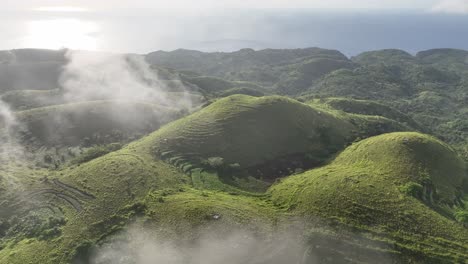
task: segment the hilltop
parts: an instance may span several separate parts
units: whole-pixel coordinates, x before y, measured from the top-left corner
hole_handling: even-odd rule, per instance
[[[430,262],[454,262],[466,260],[467,230],[461,226],[455,224],[446,218],[447,214],[454,214],[453,205],[461,205],[461,190],[466,189],[467,176],[463,162],[459,159],[450,147],[430,137],[415,133],[393,133],[378,136],[358,142],[349,147],[327,166],[290,177],[273,186],[270,190],[274,204],[300,214],[311,215],[320,215],[366,230],[387,243],[394,244],[398,251],[402,251],[421,259],[426,258]],[[454,243],[450,246],[446,243]]]

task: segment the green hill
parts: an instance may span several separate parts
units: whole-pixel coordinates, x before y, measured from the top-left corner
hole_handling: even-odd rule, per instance
[[[94,243],[121,228],[130,221],[133,216],[143,214],[146,208],[138,203],[150,190],[161,190],[165,188],[176,188],[186,181],[185,177],[169,166],[160,161],[155,161],[149,153],[138,148],[140,144],[136,143],[126,148],[86,163],[61,170],[34,181],[23,190],[23,194],[28,196],[29,210],[16,215],[22,219],[32,219],[20,222],[17,218],[7,218],[2,220],[8,230],[17,230],[13,233],[8,231],[6,236],[2,240],[4,249],[0,253],[0,263],[26,263],[30,262],[51,263],[69,263],[77,253],[76,250],[90,242]],[[16,172],[12,177],[21,177]]]
[[[146,58],[149,63],[156,65],[173,68],[180,70],[185,70],[197,72],[209,76],[224,77],[227,72],[245,71],[251,69],[259,69],[265,66],[283,65],[296,62],[303,59],[317,56],[341,59],[347,59],[344,55],[338,51],[316,48],[308,48],[306,49],[294,49],[290,50],[278,49],[268,49],[257,51],[250,49],[245,49],[229,53],[218,52],[210,53],[205,53],[197,51],[185,50],[181,49],[170,52],[159,51],[147,54]]]
[[[206,187],[212,184],[220,187],[219,183],[210,182],[219,176],[223,181],[246,190],[262,190],[276,178],[292,174],[292,173],[320,165],[358,137],[363,138],[391,131],[407,131],[413,129],[395,121],[380,117],[338,113],[330,109],[316,108],[285,97],[274,96],[264,97],[253,97],[242,95],[235,95],[219,100],[194,114],[167,125],[155,133],[153,147],[156,155],[192,175],[192,179]],[[217,173],[217,177],[209,173]]]
[[[29,110],[16,112],[16,122],[9,133],[19,147],[18,154],[35,166],[56,168],[71,160],[79,163],[105,154],[110,151],[118,149],[123,145],[150,133],[169,121],[176,119],[186,114],[186,112],[162,106],[140,102],[124,101],[91,101],[35,108]],[[3,151],[11,152],[6,145]]]
[[[87,261],[95,244],[133,222],[136,217],[145,219],[146,226],[154,235],[170,239],[190,240],[216,227],[219,236],[228,235],[230,230],[243,227],[254,228],[252,221],[261,223],[260,235],[275,230],[274,221],[288,221],[286,215],[301,217],[318,217],[324,220],[307,220],[306,235],[310,240],[312,259],[331,260],[352,263],[346,256],[363,263],[372,263],[376,258],[404,261],[422,261],[429,263],[460,261],[465,258],[467,236],[466,229],[431,209],[450,201],[454,190],[460,187],[459,182],[466,176],[451,149],[430,137],[414,133],[388,134],[368,139],[351,146],[338,156],[330,165],[283,179],[272,187],[266,197],[254,197],[243,195],[235,195],[217,191],[199,191],[186,186],[190,179],[168,165],[154,158],[152,146],[158,136],[156,132],[123,149],[79,166],[59,171],[33,186],[33,193],[37,203],[47,198],[49,206],[61,208],[66,222],[58,222],[59,233],[55,234],[41,229],[38,234],[50,234],[41,239],[21,239],[26,233],[17,234],[18,242],[10,242],[0,253],[0,260],[10,263],[22,263],[39,260],[43,263],[57,263],[72,261]],[[434,156],[443,156],[447,158],[434,163]],[[222,216],[221,220],[213,220],[213,214]],[[442,179],[447,175],[454,185]],[[435,153],[426,160],[426,153]]]
[[[143,135],[157,129],[160,125],[178,117],[178,112],[170,108],[144,103],[120,101],[92,101],[78,103],[37,108],[17,113],[17,118],[22,127],[20,127],[23,141],[40,146],[58,146],[62,145],[69,146],[117,142],[125,139]]]
[[[402,50],[392,49],[387,49],[383,50],[364,52],[350,59],[361,65],[369,65],[380,64],[384,63],[391,64],[412,63],[417,59],[407,52]]]
[[[289,65],[281,70],[287,72],[282,74],[281,80],[276,85],[276,89],[283,94],[295,95],[313,86],[316,81],[327,74],[336,70],[343,69],[352,69],[354,65],[347,59],[341,59],[321,58],[320,57],[306,60],[296,64]]]
[[[263,89],[258,89],[242,87],[240,88],[232,88],[222,92],[222,93],[219,94],[219,97],[226,97],[231,95],[240,94],[246,95],[259,97],[264,96],[268,94],[268,91],[262,90]]]
[[[255,231],[266,235],[273,230],[275,221],[285,221],[283,212],[272,204],[267,197],[257,197],[245,192],[233,193],[220,192],[221,186],[217,191],[195,190],[187,184],[197,187],[193,172],[191,178],[155,157],[154,152],[159,146],[208,125],[215,127],[225,127],[231,138],[236,136],[235,127],[248,128],[248,124],[258,123],[256,127],[272,134],[263,135],[252,129],[241,133],[239,140],[249,140],[253,136],[265,149],[256,150],[249,144],[241,143],[239,152],[234,154],[231,158],[242,158],[247,154],[253,164],[264,160],[249,153],[255,151],[258,157],[275,147],[279,157],[305,148],[299,144],[287,144],[288,135],[295,129],[303,133],[318,126],[334,134],[342,145],[345,132],[332,130],[352,125],[329,113],[317,110],[293,100],[279,97],[266,97],[258,98],[238,95],[225,98],[190,116],[170,124],[146,137],[122,149],[80,165],[66,168],[33,179],[23,190],[33,201],[26,203],[28,210],[15,213],[23,219],[31,219],[25,222],[17,222],[16,218],[7,218],[3,249],[0,253],[0,260],[9,263],[23,263],[33,261],[44,263],[66,263],[72,260],[87,261],[94,245],[100,241],[104,243],[105,239],[116,231],[124,229],[133,219],[145,217],[147,225],[154,226],[153,232],[157,235],[173,239],[194,239],[213,226],[212,214],[222,215],[220,222],[214,222],[220,235],[229,233],[234,227],[256,228],[247,224],[259,220],[262,228]],[[347,255],[368,242],[347,246],[330,246],[316,242],[324,247],[320,254],[324,257]],[[220,144],[220,135],[209,133],[195,141],[187,141],[183,144],[197,144],[194,149],[211,149],[203,141],[211,141],[215,144]],[[336,241],[327,233],[330,227],[319,225],[326,230],[312,233],[323,236],[330,241]],[[309,144],[311,149],[328,148],[332,145]],[[308,120],[315,124],[304,128],[300,120]],[[306,144],[305,135],[291,134]],[[346,251],[339,254],[333,251],[336,247]],[[367,257],[380,253],[369,250]],[[19,171],[13,171],[13,177],[20,177]],[[278,110],[289,114],[282,118]],[[178,150],[179,144],[174,144],[172,148]],[[283,125],[288,125],[288,129],[281,130]],[[316,130],[310,132],[312,139]],[[268,119],[262,122],[256,118]],[[14,234],[9,230],[18,230]],[[296,118],[301,113],[302,119]],[[204,123],[210,119],[212,123]]]
[[[466,58],[468,55],[468,51],[463,50],[451,49],[431,49],[433,50],[422,51],[417,53],[416,57],[424,63],[433,64],[437,64],[442,65],[447,67],[454,66],[460,66],[466,71]]]
[[[182,79],[188,83],[195,85],[200,89],[199,91],[205,95],[209,97],[213,97],[213,96],[221,94],[230,90],[241,88],[251,89],[257,91],[263,90],[263,88],[255,83],[236,81],[228,81],[221,79],[213,77],[202,76],[190,77],[182,75]]]
[[[364,140],[349,147],[327,166],[290,177],[273,186],[269,191],[275,204],[293,212],[303,215],[319,215],[370,232],[379,239],[392,241],[398,250],[426,263],[438,263],[463,261],[467,259],[467,251],[468,231],[453,221],[452,206],[463,206],[460,202],[464,181],[468,180],[463,164],[450,147],[428,136],[415,133],[394,133],[379,136]]]
[[[185,259],[179,263],[205,262],[203,256],[218,252],[208,263],[234,260],[240,263],[344,263],[466,263],[468,256],[468,166],[461,158],[468,160],[467,86],[464,51],[446,49],[425,51],[413,56],[403,51],[389,50],[367,52],[350,59],[337,51],[312,48],[288,50],[242,50],[230,53],[207,53],[183,50],[150,53],[145,58],[161,79],[153,85],[167,96],[165,102],[113,100],[107,98],[85,101],[63,96],[64,89],[48,84],[57,78],[64,51],[19,50],[0,52],[0,76],[10,76],[0,82],[1,100],[9,106],[1,109],[0,115],[11,114],[17,119],[10,131],[0,128],[0,263],[89,264],[142,262],[140,252],[159,254],[158,248]],[[171,108],[182,99],[192,102],[191,110]],[[46,81],[35,86],[33,80],[44,73]],[[33,79],[20,83],[29,70]]]
[[[294,49],[290,50],[270,49],[255,51],[251,49],[245,49],[234,52],[226,53],[220,52],[208,53],[186,50],[178,50],[170,52],[157,51],[146,55],[146,59],[150,64],[162,67],[170,67],[185,72],[185,71],[196,72],[202,75],[220,78],[231,81],[236,81],[251,82],[259,84],[265,87],[272,87],[280,81],[286,82],[289,74],[291,79],[287,82],[292,84],[296,83],[303,86],[305,84],[310,85],[309,79],[329,71],[338,67],[349,67],[349,60],[339,51],[316,48],[307,48],[305,49]],[[326,63],[327,66],[323,68],[317,65],[321,62]],[[291,87],[290,93],[296,92],[297,87]],[[285,91],[287,90],[284,83],[281,87]]]
[[[325,112],[317,111],[308,106],[284,97],[254,97],[235,95],[220,100],[192,115],[171,124],[158,131],[158,139],[155,143],[155,147],[159,152],[172,151],[175,155],[179,154],[194,162],[198,159],[213,157],[223,157],[227,163],[239,163],[244,169],[282,156],[316,151],[325,148],[331,149],[342,148],[346,142],[346,138],[351,136],[352,125]],[[320,145],[325,141],[329,142],[326,146]]]
[[[349,69],[342,69],[332,72],[321,79],[317,84],[310,88],[310,93],[315,93],[328,96],[349,97],[359,99],[368,99],[387,98],[391,100],[398,98],[404,98],[413,94],[413,88],[405,82],[402,81],[401,71],[398,67],[383,65],[373,65],[369,66],[363,66],[353,70]]]
[[[311,101],[312,105],[321,104],[326,104],[334,109],[341,110],[347,113],[363,115],[374,116],[379,116],[387,118],[407,125],[420,131],[424,130],[420,125],[407,115],[389,106],[374,101],[364,100],[359,100],[343,98],[322,98]]]
[[[20,90],[10,91],[5,93],[1,95],[1,100],[9,105],[10,108],[18,111],[41,107],[66,103],[63,97],[63,93],[57,89],[53,90]]]

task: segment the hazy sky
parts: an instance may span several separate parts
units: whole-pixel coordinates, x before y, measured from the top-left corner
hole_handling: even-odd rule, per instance
[[[214,8],[219,7],[242,8],[360,8],[385,9],[389,8],[418,9],[429,10],[434,9],[459,12],[468,10],[468,0],[242,0],[169,0],[98,0],[30,0],[16,0],[2,3],[3,8],[8,9],[31,9],[48,6],[73,6],[95,10],[98,9],[121,8],[205,8],[210,7]]]
[[[337,49],[351,55],[367,50],[387,48],[400,48],[412,52],[433,48],[455,48],[468,49],[468,0],[12,0],[2,2],[0,6],[0,50],[19,48],[41,48],[56,49],[64,47],[74,49],[145,53],[159,49],[168,50],[183,48],[210,51],[230,51],[248,47],[256,49],[271,48],[300,48],[314,46]]]

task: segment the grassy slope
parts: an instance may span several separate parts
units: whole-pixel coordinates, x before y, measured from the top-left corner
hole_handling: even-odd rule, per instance
[[[234,95],[220,100],[188,117],[176,121],[164,127],[155,134],[153,145],[155,154],[191,175],[195,186],[202,188],[218,189],[236,191],[221,182],[226,181],[245,190],[262,191],[276,178],[292,174],[296,171],[310,168],[321,164],[354,140],[393,131],[409,131],[413,129],[384,117],[348,114],[327,108],[316,108],[285,97],[273,96],[259,98],[242,95]],[[222,158],[222,166],[227,167],[237,166],[236,172],[223,172],[206,165],[207,161],[214,157]]]
[[[439,257],[442,250],[449,248],[448,254],[455,257],[463,247],[463,229],[456,227],[457,237],[449,225],[454,223],[429,210],[415,198],[407,197],[398,189],[398,194],[392,189],[380,199],[382,189],[388,190],[387,185],[366,186],[366,191],[374,188],[378,190],[367,194],[378,203],[377,209],[368,211],[359,206],[343,207],[350,203],[345,199],[336,199],[336,204],[318,205],[323,211],[315,208],[316,201],[310,200],[316,195],[323,199],[342,191],[352,189],[346,196],[360,201],[366,199],[353,184],[353,174],[374,172],[374,168],[366,170],[365,165],[354,167],[353,155],[347,158],[345,153],[352,152],[353,147],[341,154],[332,165],[289,178],[274,187],[271,192],[273,204],[267,196],[252,195],[246,192],[235,195],[219,191],[196,190],[187,185],[192,180],[174,167],[153,156],[156,149],[161,154],[172,155],[173,161],[188,162],[188,158],[207,157],[221,155],[229,162],[241,162],[245,166],[303,151],[320,151],[334,145],[343,148],[353,137],[358,124],[365,120],[371,122],[380,118],[346,114],[342,112],[312,107],[284,97],[265,97],[259,98],[239,95],[222,99],[188,117],[176,121],[122,149],[78,166],[74,166],[49,173],[46,181],[39,181],[27,188],[27,192],[53,188],[69,199],[76,200],[82,208],[78,210],[64,199],[50,193],[34,198],[62,209],[67,221],[61,228],[61,235],[45,240],[30,238],[22,239],[18,243],[10,242],[0,253],[0,263],[67,263],[77,256],[86,255],[86,248],[123,228],[137,216],[144,216],[155,230],[169,237],[179,236],[186,239],[197,235],[194,230],[200,231],[213,221],[209,218],[215,213],[222,215],[222,221],[215,223],[224,232],[256,222],[265,225],[261,228],[270,229],[279,218],[290,213],[287,209],[291,206],[297,208],[291,212],[297,214],[313,210],[313,214],[327,218],[335,216],[330,211],[341,213],[337,217],[347,224],[362,228],[366,221],[381,221],[391,213],[382,215],[381,208],[404,209],[405,214],[398,214],[406,228],[415,228],[416,235],[398,234],[399,226],[389,223],[388,228],[378,229],[378,222],[371,225],[378,239],[387,239],[389,244],[398,241],[398,249],[409,250],[413,254],[422,252]],[[295,191],[305,187],[312,178],[304,175],[318,174],[331,168],[338,176],[329,183],[323,182],[325,194],[316,191],[311,195],[295,197]],[[429,223],[441,228],[436,235],[446,232],[443,239],[429,237],[423,241],[434,247],[435,253],[425,251],[427,245],[421,244],[422,249],[415,249],[410,245],[419,234],[426,234],[425,225],[418,226],[410,221],[421,221],[419,217],[420,211],[429,219]],[[453,186],[434,180],[446,200],[452,200]],[[78,192],[53,184],[54,179],[79,190]],[[326,133],[332,141],[324,146],[320,133]],[[395,166],[385,164],[381,174],[389,173]],[[375,146],[375,156],[387,148]],[[342,172],[351,177],[351,180],[342,180]],[[318,233],[328,239],[335,236],[327,233]],[[292,205],[299,200],[307,201],[307,205],[302,204]],[[440,151],[437,144],[435,148],[423,151]],[[338,165],[352,160],[352,165]],[[421,138],[408,133],[409,138]],[[404,184],[404,179],[399,179],[399,185]],[[457,242],[446,241],[455,237]],[[190,154],[195,150],[199,151],[196,155]],[[269,152],[276,155],[266,156]],[[412,220],[414,212],[417,217]],[[83,193],[91,197],[83,197]],[[454,169],[455,176],[459,173]],[[172,150],[177,152],[165,153]]]
[[[233,89],[246,88],[244,89],[261,90],[265,89],[259,85],[251,82],[241,81],[228,81],[214,77],[200,76],[192,77],[186,76],[182,76],[182,79],[188,83],[193,84],[191,85],[196,85],[205,96],[210,97]]]
[[[54,146],[63,144],[68,145],[78,145],[85,137],[92,138],[94,134],[101,133],[103,137],[108,134],[118,131],[124,135],[141,135],[153,131],[163,124],[177,117],[178,113],[174,110],[170,108],[145,103],[121,101],[92,101],[70,104],[44,107],[23,111],[17,113],[17,119],[23,125],[20,129],[25,131],[23,136],[25,140],[29,141],[33,144],[50,145]],[[32,142],[35,140],[39,142]]]
[[[341,110],[347,113],[362,115],[373,116],[379,116],[394,120],[401,123],[418,130],[423,132],[423,129],[420,125],[407,115],[393,108],[383,104],[374,101],[366,100],[358,100],[346,98],[323,98],[310,101],[307,103],[314,105],[321,104],[325,104],[329,106],[334,109]]]
[[[466,104],[468,96],[466,91],[467,83],[466,51],[450,49],[435,49],[421,52],[414,56],[400,50],[386,50],[366,52],[350,59],[359,65],[353,70],[340,70],[332,72],[321,79],[317,84],[303,94],[312,96],[341,97],[371,100],[390,106],[406,114],[422,126],[423,130],[434,135],[457,148],[459,152],[463,152],[467,145],[466,139],[467,137],[466,128],[468,124],[465,117],[467,111]]]
[[[9,218],[11,216],[22,212],[28,208],[28,201],[23,201],[25,191],[29,189],[33,188],[39,184],[41,178],[45,177],[48,173],[48,171],[44,169],[36,169],[21,160],[7,164],[0,163],[0,222],[5,219]]]
[[[61,236],[48,240],[24,239],[17,243],[10,243],[0,253],[0,263],[68,263],[73,260],[77,261],[80,254],[92,244],[121,229],[135,217],[146,215],[149,224],[164,237],[189,239],[203,231],[203,225],[211,223],[211,216],[215,213],[222,215],[222,220],[215,222],[219,232],[230,233],[234,227],[240,228],[257,221],[255,228],[264,229],[270,228],[277,214],[271,204],[264,200],[256,197],[231,195],[226,193],[194,190],[188,185],[190,178],[184,175],[173,167],[153,157],[152,148],[156,132],[120,150],[86,163],[61,170],[48,176],[48,181],[34,186],[33,190],[49,189],[53,180],[58,178],[61,182],[95,197],[91,199],[81,199],[74,193],[61,189],[61,193],[79,201],[84,208],[78,212],[65,201],[51,197],[36,197],[36,199],[46,198],[64,211],[67,222],[61,229]]]
[[[448,146],[431,137],[415,133],[391,133],[364,140],[349,147],[327,166],[285,179],[271,188],[270,193],[275,204],[298,214],[323,216],[374,233],[382,239],[388,239],[394,242],[398,250],[416,258],[424,259],[422,254],[436,262],[451,262],[468,258],[467,252],[468,232],[462,226],[431,209],[453,203],[462,185],[462,179],[467,177],[462,163]],[[427,187],[420,188],[422,192],[414,197],[406,193],[407,187],[416,184],[422,186],[431,184],[437,194],[431,204]]]
[[[241,95],[237,95],[222,99],[200,111],[190,116],[174,122],[160,130],[154,144],[156,150],[163,154],[169,151],[173,152],[172,156],[180,156],[195,163],[200,163],[200,158],[223,157],[227,163],[238,163],[245,168],[273,159],[291,154],[319,151],[325,148],[342,148],[350,136],[353,126],[344,120],[335,117],[327,113],[318,111],[306,105],[284,97],[263,97],[259,98]],[[324,141],[322,137],[326,137],[330,140],[327,146],[322,145]],[[323,134],[318,130],[323,129]]]
[[[31,191],[35,191],[54,188],[67,197],[81,203],[82,209],[77,210],[64,200],[52,195],[40,196],[35,198],[51,202],[60,207],[64,212],[67,222],[62,228],[62,235],[49,241],[42,241],[34,239],[23,240],[18,244],[12,244],[0,252],[0,263],[37,263],[38,259],[42,263],[68,263],[76,253],[75,250],[88,241],[94,243],[107,234],[114,232],[128,222],[130,218],[145,209],[140,208],[137,201],[142,200],[150,190],[180,187],[189,179],[164,162],[156,160],[151,155],[144,138],[140,141],[132,144],[125,148],[84,164],[51,173],[46,181],[40,186],[36,186]],[[93,197],[85,199],[75,192],[52,185],[53,179],[58,179],[63,183],[73,187]]]
[[[298,63],[285,66],[280,72],[283,72],[281,80],[275,85],[278,91],[282,94],[296,95],[309,88],[322,77],[338,69],[352,69],[354,66],[352,62],[345,58],[339,58],[339,59],[323,57],[319,57],[317,58],[312,58]]]
[[[332,72],[320,79],[310,90],[305,92],[305,94],[311,93],[316,94],[325,95],[329,97],[348,97],[362,99],[371,99],[384,97],[393,100],[406,97],[413,93],[413,88],[401,79],[401,73],[399,68],[392,65],[376,64],[378,65],[368,65],[359,67],[352,70],[348,69],[341,69]]]

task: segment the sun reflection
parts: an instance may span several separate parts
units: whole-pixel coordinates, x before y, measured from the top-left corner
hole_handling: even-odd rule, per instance
[[[57,18],[58,19],[37,20],[29,21],[27,27],[28,33],[23,42],[23,46],[34,48],[56,49],[65,48],[84,50],[88,50],[92,51],[96,50],[98,45],[96,37],[92,35],[98,32],[99,28],[95,23],[72,18],[61,19]]]

